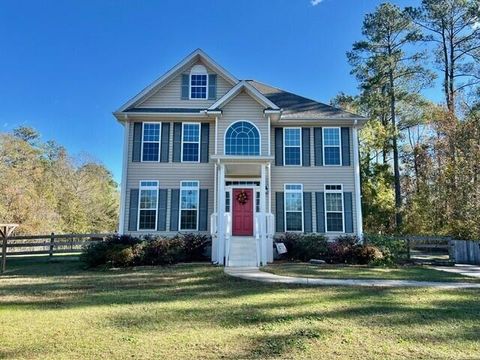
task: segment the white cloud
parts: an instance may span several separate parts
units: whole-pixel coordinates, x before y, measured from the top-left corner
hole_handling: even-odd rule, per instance
[[[323,0],[311,0],[310,2],[312,6],[315,6],[320,4]]]

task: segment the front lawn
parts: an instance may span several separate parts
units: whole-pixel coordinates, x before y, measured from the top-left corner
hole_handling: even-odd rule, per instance
[[[402,266],[390,268],[384,267],[351,266],[331,265],[314,265],[306,263],[278,263],[261,268],[263,271],[279,275],[288,276],[345,279],[376,279],[399,280],[431,281],[454,282],[480,282],[480,279],[466,276],[459,274],[445,272],[433,269],[426,266]]]
[[[0,276],[0,358],[17,359],[95,359],[99,358],[118,359],[260,359],[273,358],[306,359],[360,358],[371,359],[480,359],[480,290],[389,289],[345,287],[309,287],[251,282],[225,276],[222,268],[205,265],[182,265],[166,268],[145,268],[102,271],[84,271],[74,258],[58,258],[51,262],[37,258],[32,260],[9,260],[7,274]]]

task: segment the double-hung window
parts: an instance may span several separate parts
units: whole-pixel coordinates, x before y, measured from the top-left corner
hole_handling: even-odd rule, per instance
[[[294,231],[303,232],[303,184],[284,184],[285,196],[285,231]]]
[[[302,153],[301,144],[301,128],[285,128],[283,133],[284,137],[284,165],[301,165],[301,151]]]
[[[343,217],[344,212],[343,203],[343,192],[342,185],[325,185],[325,204],[326,232],[344,232],[344,221]]]
[[[183,123],[182,128],[182,162],[199,162],[200,138],[200,123]]]
[[[180,230],[198,230],[198,219],[199,197],[199,181],[181,181],[180,198]]]
[[[341,165],[341,147],[340,128],[336,127],[323,127],[323,151],[324,165]]]
[[[201,65],[195,65],[192,69],[190,75],[190,99],[207,99],[208,95],[208,76],[207,71],[205,67]]]
[[[154,123],[144,122],[142,129],[142,161],[146,162],[150,161],[155,162],[159,162],[160,148],[160,141],[161,123]]]
[[[139,193],[138,220],[138,230],[156,230],[157,226],[157,219],[158,197],[158,181],[140,181]]]

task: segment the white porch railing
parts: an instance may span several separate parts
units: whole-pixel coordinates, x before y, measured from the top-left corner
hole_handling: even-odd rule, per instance
[[[216,238],[217,234],[217,213],[212,213],[210,217],[210,233],[212,237],[215,236]]]
[[[260,213],[256,213],[255,216],[255,233],[256,253],[256,260],[257,266],[260,266],[261,262],[261,242],[260,244],[261,238],[261,226],[260,226],[262,219],[262,214]]]
[[[228,265],[229,260],[231,243],[232,227],[232,221],[231,214],[229,213],[224,213],[225,231],[225,247],[226,251],[225,258],[225,265]]]

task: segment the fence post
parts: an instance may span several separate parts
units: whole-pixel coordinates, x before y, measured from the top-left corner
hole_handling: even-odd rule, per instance
[[[407,259],[410,260],[411,258],[411,242],[409,237],[407,237]]]
[[[53,257],[54,247],[55,235],[52,231],[50,239],[49,253],[49,257],[51,258]]]

